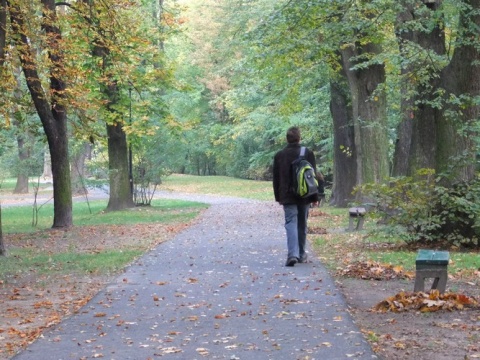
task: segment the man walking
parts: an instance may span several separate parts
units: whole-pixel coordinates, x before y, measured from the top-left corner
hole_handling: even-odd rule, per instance
[[[286,137],[287,145],[284,149],[280,151],[274,156],[273,171],[273,185],[275,200],[283,206],[285,218],[285,226],[287,238],[287,248],[288,252],[286,266],[294,266],[297,262],[304,263],[307,259],[306,246],[307,224],[309,208],[311,203],[318,203],[318,193],[306,198],[302,198],[296,195],[292,188],[292,184],[291,163],[299,157],[301,148],[300,144],[301,136],[300,131],[298,127],[292,127],[287,130]],[[312,151],[306,148],[305,155],[306,160],[316,169],[315,157]]]

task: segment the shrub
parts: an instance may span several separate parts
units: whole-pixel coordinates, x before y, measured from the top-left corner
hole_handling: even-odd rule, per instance
[[[480,203],[480,182],[478,178],[468,182],[460,182],[448,187],[442,185],[445,179],[441,177],[435,177],[434,171],[430,169],[423,169],[414,177],[401,177],[389,179],[387,184],[367,184],[361,187],[362,194],[374,202],[377,216],[381,217],[381,222],[390,227],[400,228],[399,236],[409,244],[436,246],[475,247],[480,248],[480,229],[479,225]]]

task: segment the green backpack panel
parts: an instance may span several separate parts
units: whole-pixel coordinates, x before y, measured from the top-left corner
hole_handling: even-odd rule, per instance
[[[294,193],[298,196],[302,198],[306,198],[316,194],[318,194],[318,184],[315,172],[312,165],[305,159],[306,147],[301,147],[300,153],[298,158],[292,162],[291,166],[292,172],[292,189]]]

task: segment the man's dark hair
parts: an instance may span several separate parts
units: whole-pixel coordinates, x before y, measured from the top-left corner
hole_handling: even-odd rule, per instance
[[[300,131],[298,127],[291,127],[287,130],[286,137],[288,143],[299,143],[301,138],[301,136]]]

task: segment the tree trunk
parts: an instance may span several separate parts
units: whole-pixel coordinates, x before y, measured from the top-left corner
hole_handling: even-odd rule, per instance
[[[0,256],[6,256],[7,254],[6,248],[4,243],[3,232],[2,215],[2,211],[1,202],[0,204]]]
[[[113,125],[107,125],[109,164],[110,194],[107,210],[112,211],[130,208],[135,206],[130,188],[128,172],[128,152],[126,136],[120,123]]]
[[[49,145],[46,145],[44,151],[44,161],[42,178],[45,180],[51,180],[52,178],[51,159],[50,152],[48,146]]]
[[[438,145],[438,120],[440,116],[439,110],[432,105],[438,96],[435,92],[440,88],[439,71],[430,54],[446,55],[445,38],[442,19],[433,15],[441,4],[441,0],[436,1],[422,4],[421,12],[408,1],[404,2],[403,9],[397,19],[396,31],[399,42],[400,51],[404,58],[410,59],[410,65],[402,70],[402,74],[427,74],[422,76],[418,75],[413,77],[405,76],[409,80],[404,82],[403,87],[402,112],[403,116],[398,128],[398,139],[395,150],[393,175],[408,175],[413,176],[419,169],[426,168],[436,169]],[[419,29],[419,25],[412,29],[409,25],[413,23],[423,23],[423,29],[432,29],[429,31]]]
[[[19,160],[17,170],[17,179],[15,188],[13,192],[15,194],[28,194],[29,186],[28,182],[30,173],[30,168],[27,161],[31,156],[32,143],[35,141],[30,133],[28,128],[22,127],[22,124],[24,120],[24,116],[20,110],[15,110],[13,116],[14,120],[13,123],[16,129],[17,147]],[[17,68],[15,72],[16,86],[13,92],[15,100],[21,103],[23,95],[21,88],[22,86],[20,78],[22,72],[21,68]]]
[[[107,123],[108,152],[109,156],[109,180],[110,184],[109,201],[107,207],[107,211],[114,211],[134,207],[133,195],[131,190],[129,172],[128,145],[126,135],[123,129],[122,123],[118,121],[111,124]],[[109,101],[106,110],[113,114],[116,114],[115,105],[117,104],[119,96],[119,91],[117,83],[112,80],[108,85],[104,87],[104,92]],[[108,52],[105,48],[103,50],[106,57]],[[104,56],[104,61],[108,61]]]
[[[76,195],[80,195],[85,196],[88,192],[85,182],[86,175],[85,174],[85,160],[89,157],[91,150],[91,144],[85,141],[75,152],[72,158],[72,167],[71,171],[72,183],[72,194]]]
[[[63,60],[59,44],[61,37],[59,29],[55,27],[55,0],[43,0],[42,3],[47,9],[42,27],[47,35],[47,45],[49,50],[49,57],[52,62],[50,78],[51,104],[42,86],[35,61],[34,52],[24,30],[25,22],[22,12],[18,6],[10,4],[9,8],[15,43],[19,52],[22,67],[32,99],[43,126],[47,139],[52,160],[52,169],[54,204],[54,215],[53,228],[68,227],[72,225],[72,204],[69,159],[68,154],[67,121],[66,112],[62,99],[66,87],[64,82],[57,75],[62,74]]]
[[[397,128],[397,135],[394,152],[392,170],[392,176],[406,176],[409,171],[409,166],[411,145],[411,141],[413,133],[413,120],[415,116],[414,107],[415,100],[413,96],[409,96],[413,91],[411,82],[407,81],[409,75],[415,68],[411,65],[401,69],[401,92],[402,96],[401,101],[401,118]],[[404,10],[397,16],[396,34],[399,44],[400,53],[408,55],[408,43],[414,41],[415,31],[408,29],[403,29],[403,25],[407,22],[413,21],[414,17],[410,7],[404,4]]]
[[[460,133],[460,127],[467,128],[479,116],[478,107],[471,104],[462,108],[448,105],[449,99],[454,98],[458,99],[467,94],[474,97],[479,95],[479,65],[473,63],[479,59],[479,53],[472,44],[456,44],[454,54],[448,66],[440,72],[429,54],[433,52],[437,55],[446,55],[445,37],[443,19],[433,14],[440,9],[442,0],[423,3],[423,18],[418,18],[418,9],[406,4],[397,24],[397,33],[400,40],[400,49],[412,62],[412,56],[403,51],[403,44],[413,43],[423,50],[414,54],[417,58],[416,62],[404,71],[411,73],[420,70],[428,75],[414,84],[416,96],[411,100],[418,105],[403,116],[406,120],[411,113],[412,127],[411,144],[408,153],[409,163],[406,175],[414,175],[416,171],[422,168],[433,168],[438,174],[447,171],[452,172],[452,167],[457,166],[453,173],[458,181],[472,179],[474,175],[474,149],[473,136],[468,132]],[[479,15],[469,17],[462,9],[459,21],[457,41],[469,41],[479,35],[473,30],[468,36],[469,25],[479,26]],[[441,110],[431,104],[438,100],[437,89],[446,89],[445,102],[446,106]],[[414,29],[409,29],[407,24],[413,21],[426,23],[425,29],[433,29],[428,32],[418,30],[418,26]],[[480,0],[473,0],[469,2],[473,9],[478,9]],[[402,156],[400,151],[395,155],[396,161]],[[403,173],[395,171],[396,176]],[[433,18],[438,20],[432,24]]]
[[[60,228],[73,226],[71,181],[68,151],[68,137],[65,113],[57,113],[55,117],[56,124],[55,129],[55,138],[53,134],[47,135],[48,139],[52,165],[53,194],[54,200],[54,219],[53,228]]]
[[[354,198],[353,192],[356,182],[356,166],[354,132],[351,103],[348,93],[348,87],[343,68],[338,80],[331,80],[330,85],[331,98],[330,105],[330,110],[333,120],[334,139],[333,142],[333,183],[331,205],[342,207],[346,207]]]
[[[29,177],[22,165],[30,156],[29,150],[25,146],[25,142],[23,134],[18,134],[17,137],[18,155],[19,159],[20,167],[19,173],[17,175],[17,179],[15,188],[13,192],[15,194],[24,194],[28,193],[28,181]]]
[[[400,122],[397,127],[397,138],[395,144],[392,169],[392,176],[405,176],[408,174],[409,166],[411,143],[413,128],[413,122],[411,117],[413,114],[412,106],[413,104],[411,100],[401,100],[401,107],[402,117]]]
[[[6,0],[0,0],[0,73],[3,72],[3,68],[5,60],[6,36],[7,20],[7,14],[6,9],[7,5]]]
[[[478,46],[478,28],[480,28],[480,0],[471,0],[466,2],[472,10],[463,7],[460,13],[458,31],[462,36],[458,38],[453,56],[448,66],[443,69],[441,76],[443,85],[446,90],[446,97],[460,99],[467,96],[468,100],[461,100],[463,104],[450,104],[439,119],[437,130],[438,134],[437,153],[437,173],[454,167],[454,181],[467,181],[473,179],[475,175],[475,161],[476,150],[474,141],[475,137],[470,128],[475,127],[480,115],[480,107],[478,100],[480,93],[480,54]]]
[[[49,57],[52,63],[53,68],[50,75],[50,87],[52,94],[50,107],[53,118],[48,118],[44,126],[50,150],[52,165],[53,194],[54,200],[54,219],[53,228],[59,228],[73,226],[71,181],[68,142],[67,115],[66,108],[64,104],[66,84],[58,75],[63,73],[64,61],[61,49],[61,36],[60,29],[55,25],[57,20],[55,13],[55,0],[42,0],[42,4],[46,7],[46,9],[43,27],[47,35],[47,42],[49,50]]]
[[[417,95],[415,99],[417,105],[413,112],[413,130],[411,143],[410,156],[408,175],[414,175],[416,171],[422,168],[436,168],[437,147],[437,121],[440,114],[439,110],[431,105],[438,95],[434,92],[439,88],[438,71],[436,65],[431,62],[430,57],[428,53],[432,51],[439,55],[443,55],[446,53],[445,42],[445,35],[443,29],[443,24],[440,18],[430,32],[414,30],[412,34],[412,42],[419,45],[423,52],[416,62],[417,70],[424,72],[428,72],[428,78],[416,84],[416,91]],[[437,10],[440,5],[441,1],[436,1],[438,2],[421,5],[426,7],[432,12]],[[413,10],[407,7],[405,11],[410,11],[413,17]],[[425,21],[432,21],[428,17]]]
[[[374,44],[358,45],[342,50],[343,64],[347,77],[351,94],[356,157],[357,164],[356,185],[367,183],[379,183],[384,181],[389,174],[387,129],[386,118],[386,97],[384,90],[379,90],[378,86],[385,82],[385,69],[383,64],[371,64],[364,68],[354,69],[352,68],[360,63],[354,59],[367,54],[378,54],[381,50]]]

